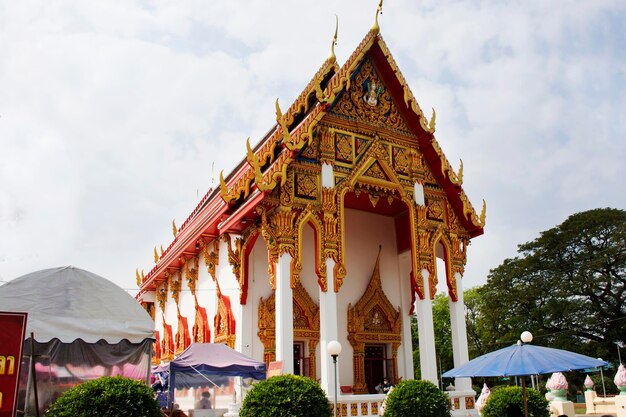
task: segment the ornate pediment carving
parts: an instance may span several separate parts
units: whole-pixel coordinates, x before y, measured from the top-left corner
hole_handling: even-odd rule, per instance
[[[344,92],[331,112],[351,119],[358,120],[381,127],[390,128],[405,132],[410,131],[393,100],[390,92],[379,75],[370,59],[365,58],[353,79],[348,90]]]
[[[380,259],[380,251],[367,289],[360,300],[353,306],[350,304],[348,308],[348,325],[349,339],[353,345],[360,342],[377,341],[387,342],[396,341],[401,341],[401,318],[399,310],[395,309],[383,291],[380,275],[379,265]]]

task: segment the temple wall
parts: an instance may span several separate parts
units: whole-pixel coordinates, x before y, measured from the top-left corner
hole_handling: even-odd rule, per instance
[[[348,303],[355,305],[365,292],[374,268],[380,244],[382,248],[380,263],[380,274],[384,292],[396,310],[403,302],[399,278],[399,267],[395,231],[393,218],[383,216],[355,210],[345,210],[345,249],[347,268],[347,275],[340,290],[338,300],[338,323],[340,331],[340,342],[343,348],[338,363],[340,379],[340,385],[353,385],[353,350],[347,338],[347,319]],[[404,369],[404,359],[398,354],[398,370]],[[408,316],[403,316],[402,320],[408,320]]]
[[[250,326],[247,327],[247,334],[243,337],[250,342],[243,344],[242,352],[260,361],[264,361],[264,346],[258,335],[258,314],[260,298],[266,298],[272,294],[272,291],[269,280],[267,249],[266,244],[261,236],[256,241],[249,257],[249,275],[247,303],[244,307],[245,314],[250,320]]]

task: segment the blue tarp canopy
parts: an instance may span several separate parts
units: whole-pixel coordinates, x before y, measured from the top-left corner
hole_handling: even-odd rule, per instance
[[[180,372],[195,373],[204,373],[213,375],[230,376],[238,376],[260,380],[265,379],[266,371],[266,363],[257,361],[231,348],[224,344],[202,343],[192,343],[184,352],[169,364],[169,369],[171,374]]]
[[[226,377],[240,377],[261,380],[266,379],[266,363],[255,360],[223,344],[203,343],[193,343],[183,352],[169,364],[169,382],[170,398],[173,398],[174,388],[220,385],[224,383]]]
[[[444,373],[442,377],[487,377],[535,375],[570,371],[607,365],[607,362],[583,355],[565,350],[526,344],[516,344],[478,357],[462,365]]]

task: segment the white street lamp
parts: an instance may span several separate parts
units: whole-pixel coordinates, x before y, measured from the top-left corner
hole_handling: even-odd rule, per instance
[[[523,331],[520,337],[520,338],[523,343],[531,343],[533,339],[533,335],[528,331]]]
[[[334,340],[329,342],[327,346],[327,350],[328,354],[330,354],[333,359],[334,369],[334,405],[333,416],[337,416],[337,386],[338,382],[337,377],[337,356],[341,353],[342,347],[338,341]]]

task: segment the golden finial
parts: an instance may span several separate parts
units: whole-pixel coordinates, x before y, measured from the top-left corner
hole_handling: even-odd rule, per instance
[[[373,25],[370,30],[371,31],[377,34],[378,33],[380,32],[380,28],[378,22],[378,15],[383,13],[382,12],[383,0],[380,0],[376,11],[375,20]]]
[[[456,175],[457,176],[457,180],[459,185],[462,185],[463,181],[463,162],[461,158],[460,160],[460,164],[459,169]]]
[[[138,268],[136,268],[136,280],[137,286],[140,286],[141,284],[141,276],[140,276]]]
[[[221,170],[220,173],[220,192],[222,197],[225,201],[229,194],[228,188],[225,182],[223,175],[223,170]]]
[[[145,279],[145,276],[143,268],[141,271],[141,275],[142,283]]]
[[[159,259],[159,257],[156,246],[154,248],[154,259],[155,263],[157,263]]]
[[[162,257],[164,253],[163,245],[161,245],[160,248],[160,256]]]
[[[277,123],[281,124],[283,116],[279,103],[279,99],[277,97],[275,104],[276,115],[276,119]]]
[[[172,224],[173,233],[174,237],[176,237],[178,233],[178,228],[177,228],[175,223],[175,219],[173,219]]]
[[[483,227],[485,226],[486,216],[486,203],[484,199],[483,200],[483,205],[482,210],[480,216],[480,226]]]
[[[331,62],[335,62],[336,58],[335,54],[334,47],[337,43],[338,31],[338,17],[339,16],[335,15],[336,19],[336,26],[335,31],[331,45],[330,54],[328,58]]]
[[[429,129],[431,133],[434,133],[435,129],[436,121],[436,112],[434,108],[432,108],[432,114],[429,123]]]
[[[254,153],[250,145],[249,138],[250,140],[249,136],[246,140],[247,158],[248,163],[253,167],[255,166],[256,155]]]
[[[293,150],[292,147],[290,135],[286,121],[286,118],[284,117],[279,104],[279,99],[277,98],[275,103],[276,111],[276,120],[278,124],[282,127],[283,131],[283,142],[288,149]]]

